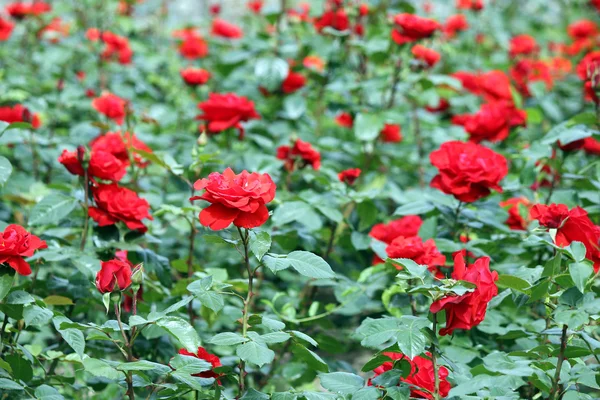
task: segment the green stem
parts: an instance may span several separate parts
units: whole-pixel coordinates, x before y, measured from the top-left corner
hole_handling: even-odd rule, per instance
[[[244,246],[244,263],[248,276],[248,293],[244,303],[242,323],[242,336],[246,339],[248,330],[248,322],[253,293],[253,284],[254,272],[251,268],[249,254],[249,232],[246,228],[245,234],[238,226],[238,230]],[[245,364],[243,360],[240,360],[239,365],[239,390],[238,397],[241,397],[245,389]]]
[[[436,348],[435,343],[437,339],[437,314],[432,312],[433,320],[433,327],[432,325],[433,332],[433,336],[430,348],[431,357],[433,369],[434,377],[434,383],[433,400],[440,400],[439,389],[439,384],[440,386],[438,367],[437,363]]]
[[[560,347],[556,369],[555,375],[554,376],[552,388],[550,393],[549,400],[553,400],[559,398],[557,397],[559,390],[560,374],[565,357],[565,352],[567,340],[567,331],[568,327],[567,325],[563,325],[561,337]]]

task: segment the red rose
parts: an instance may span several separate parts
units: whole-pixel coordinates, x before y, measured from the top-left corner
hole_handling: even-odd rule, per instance
[[[194,196],[189,200],[204,200],[212,204],[200,212],[199,219],[201,224],[213,230],[219,230],[227,228],[231,223],[240,228],[254,228],[262,225],[267,221],[269,214],[266,204],[275,199],[276,185],[268,174],[250,173],[244,170],[237,176],[229,167],[222,173],[212,172],[208,178],[197,180],[194,185],[195,190],[206,190],[201,196]]]
[[[579,206],[569,210],[566,205],[560,204],[552,204],[548,206],[539,204],[532,207],[530,213],[530,217],[539,221],[540,224],[550,229],[558,229],[554,238],[556,246],[564,247],[569,245],[574,241],[578,241],[584,244],[586,251],[586,257],[594,263],[594,269],[596,273],[600,268],[600,227],[595,225],[590,219],[587,212]]]
[[[528,86],[529,82],[542,81],[545,83],[547,89],[550,90],[553,85],[553,80],[550,68],[545,62],[536,60],[527,59],[523,59],[511,67],[509,72],[515,83],[515,85],[519,92],[525,97],[530,97],[531,95]]]
[[[245,97],[230,93],[224,94],[210,93],[207,101],[198,104],[198,108],[204,112],[196,119],[208,121],[208,129],[209,133],[218,133],[230,128],[235,128],[239,130],[241,139],[243,136],[244,130],[240,123],[252,119],[260,119],[260,115],[256,111],[254,107],[254,103]]]
[[[46,242],[28,232],[22,227],[18,225],[13,224],[6,226],[4,231],[0,233],[0,264],[7,264],[19,274],[25,276],[32,273],[30,266],[23,258],[33,256],[34,252],[39,249],[44,249],[48,247]]]
[[[383,142],[388,143],[399,143],[402,139],[401,129],[400,125],[394,124],[388,124],[386,123],[380,132],[379,136]]]
[[[440,29],[440,25],[437,21],[412,14],[403,13],[395,16],[394,21],[395,26],[391,34],[393,40],[400,45],[431,37],[436,30]]]
[[[11,35],[14,28],[14,24],[11,22],[1,17],[0,18],[0,41],[5,41],[9,39]]]
[[[201,359],[206,361],[211,364],[213,369],[217,368],[222,366],[221,362],[218,356],[207,352],[203,347],[198,347],[197,353],[192,353],[183,348],[179,350],[178,354],[185,356],[189,356]],[[211,370],[208,371],[204,371],[193,375],[198,377],[205,378],[216,378],[221,376]]]
[[[107,293],[115,291],[122,291],[128,288],[132,283],[131,278],[132,272],[131,263],[118,259],[113,259],[113,260],[101,262],[101,268],[96,277],[96,287],[100,293]]]
[[[113,33],[109,31],[103,31],[100,36],[105,45],[105,47],[101,55],[102,59],[109,60],[115,57],[122,64],[129,64],[133,55],[133,51],[131,49],[127,38]]]
[[[510,45],[509,54],[512,59],[520,55],[530,55],[538,51],[538,47],[536,39],[529,35],[523,34],[512,37],[510,41]]]
[[[450,104],[448,100],[443,98],[440,98],[437,106],[426,106],[425,109],[429,112],[434,113],[446,111],[450,106]]]
[[[468,281],[476,285],[476,289],[472,292],[467,293],[461,296],[452,295],[448,295],[439,300],[435,301],[430,307],[430,312],[437,313],[442,310],[446,310],[446,327],[439,331],[440,335],[445,335],[452,334],[455,329],[461,329],[468,330],[478,325],[484,320],[486,312],[487,305],[492,298],[497,295],[498,291],[495,281],[498,280],[498,272],[489,270],[490,257],[484,257],[477,259],[473,265],[466,266],[463,253],[458,253],[454,259],[454,269],[452,273],[452,279]]]
[[[508,208],[508,212],[509,216],[505,223],[513,230],[526,230],[528,221],[521,216],[521,209],[524,208],[527,212],[531,207],[531,203],[527,198],[523,197],[519,197],[513,198],[501,202],[498,204],[502,207]]]
[[[600,155],[600,141],[592,137],[586,137],[588,138],[583,139],[584,143],[583,148],[586,153],[596,155]]]
[[[188,59],[194,59],[206,57],[208,54],[208,46],[204,39],[200,36],[195,33],[185,34],[181,43],[179,47],[179,51],[182,56]]]
[[[52,11],[50,4],[37,0],[36,1],[29,3],[19,1],[6,5],[6,12],[12,17],[19,20],[29,16],[37,16]]]
[[[389,245],[395,239],[401,236],[406,237],[410,237],[417,236],[420,228],[423,222],[419,216],[413,215],[409,215],[392,221],[387,224],[380,223],[373,226],[369,234],[372,237]]]
[[[261,11],[264,4],[264,0],[250,0],[249,2],[248,0],[247,6],[252,12],[256,14],[260,14]]]
[[[32,127],[35,129],[39,128],[41,125],[38,114],[32,114],[29,109],[20,104],[18,104],[12,107],[7,106],[3,107],[0,107],[0,120],[8,123],[21,122],[26,122],[31,123]]]
[[[221,8],[220,4],[211,4],[210,7],[210,11],[211,15],[217,15],[220,13],[221,9]]]
[[[123,134],[120,132],[107,132],[106,134],[98,136],[90,142],[91,151],[103,151],[111,153],[120,160],[128,164],[130,160],[129,152],[133,152],[133,158],[137,166],[144,169],[148,164],[148,162],[143,160],[143,157],[133,151],[134,149],[143,151],[147,153],[153,153],[152,149],[150,148],[134,134],[127,132]]]
[[[458,71],[450,75],[450,76],[460,81],[463,88],[469,92],[475,95],[479,95],[482,93],[479,84],[479,78],[477,74],[469,72],[463,71]]]
[[[336,10],[331,10],[327,11],[320,17],[315,20],[314,25],[317,32],[321,32],[325,27],[329,27],[335,30],[340,31],[344,31],[349,29],[350,25],[348,16],[346,12],[343,8],[339,8]]]
[[[290,71],[285,79],[282,83],[281,87],[283,92],[287,94],[292,93],[300,89],[305,86],[306,82],[306,78],[302,74],[295,72]]]
[[[223,20],[219,18],[215,18],[213,21],[211,33],[214,36],[231,39],[235,39],[242,38],[244,34],[241,28],[233,24]]]
[[[52,43],[58,43],[61,37],[68,37],[70,29],[70,24],[63,22],[61,18],[57,17],[52,19],[50,23],[45,26],[36,33],[39,38],[44,38],[48,40]]]
[[[472,115],[459,115],[453,117],[452,122],[457,125],[463,125],[469,136],[470,141],[477,143],[486,140],[493,142],[498,142],[507,138],[510,132],[510,128],[516,126],[525,124],[526,119],[526,115],[525,111],[517,109],[511,104],[496,102],[495,103],[483,104],[478,112]]]
[[[478,84],[485,101],[489,102],[500,101],[504,101],[511,104],[513,101],[512,93],[510,87],[510,79],[504,72],[495,70],[480,75],[478,78]]]
[[[410,394],[411,398],[434,399],[432,394],[435,390],[435,377],[433,365],[431,358],[416,356],[412,360],[400,353],[385,352],[382,354],[393,360],[405,360],[411,365],[411,370],[406,378],[400,378],[400,382],[406,383],[410,385]],[[449,372],[447,368],[443,366],[438,366],[439,396],[445,398],[449,393],[451,386],[447,379]],[[375,378],[385,372],[393,369],[393,362],[385,362],[380,366],[373,370]],[[431,353],[426,352],[426,357],[431,357]],[[420,388],[425,390],[418,390]]]
[[[597,104],[600,102],[600,100],[597,95],[596,92],[597,85],[594,85],[591,80],[589,80],[584,83],[584,100],[587,101],[591,101]]]
[[[576,72],[581,80],[586,80],[593,75],[594,72],[600,70],[600,50],[598,51],[593,51],[585,55],[579,63],[576,68]]]
[[[96,206],[89,208],[89,216],[101,226],[109,226],[121,221],[130,229],[142,232],[146,232],[147,228],[141,221],[144,219],[153,219],[149,212],[149,205],[147,201],[141,198],[133,191],[124,187],[120,187],[115,183],[110,184],[98,184],[92,188],[92,192]]]
[[[362,17],[367,16],[369,12],[369,8],[368,4],[362,3],[359,6],[359,15]]]
[[[441,55],[437,51],[433,50],[421,45],[414,45],[411,51],[413,55],[416,59],[421,61],[425,63],[428,67],[432,67],[440,61]]]
[[[457,32],[464,31],[468,29],[469,25],[465,16],[461,14],[455,14],[457,15],[452,15],[448,17],[445,24],[443,28],[444,33],[449,37],[452,38],[456,36]]]
[[[125,107],[127,103],[125,100],[111,93],[106,92],[99,97],[94,99],[92,103],[93,108],[110,119],[114,120],[117,124],[121,125],[125,116],[126,116]]]
[[[456,8],[461,9],[479,11],[483,9],[483,0],[457,0],[456,3]]]
[[[430,154],[431,163],[440,171],[432,180],[431,186],[438,189],[447,194],[451,194],[460,201],[473,202],[490,194],[491,189],[502,192],[499,183],[508,172],[508,165],[505,157],[483,146],[470,142],[465,143],[457,141],[443,143],[440,148]]]
[[[342,127],[351,128],[353,127],[353,118],[351,114],[346,112],[342,112],[336,116],[335,120],[338,125]]]
[[[194,68],[190,67],[180,71],[181,76],[185,82],[187,84],[191,86],[196,86],[206,84],[211,77],[211,73],[203,69],[199,68]]]
[[[338,177],[340,181],[345,183],[349,185],[354,185],[355,181],[360,177],[361,171],[358,167],[353,169],[348,169],[338,173]]]
[[[90,157],[88,172],[89,176],[105,180],[118,181],[125,175],[129,164],[127,160],[121,160],[109,152],[100,150],[96,151],[92,149]],[[84,171],[78,158],[77,151],[71,151],[64,150],[58,160],[59,162],[65,166],[70,173],[81,176],[84,176]]]
[[[443,277],[438,267],[445,265],[446,257],[437,250],[434,239],[429,239],[424,242],[420,237],[416,236],[407,237],[399,236],[392,241],[386,248],[387,255],[391,258],[401,258],[410,259],[420,265],[426,265],[433,274],[439,277]]]
[[[297,167],[302,168],[310,164],[314,170],[318,170],[320,168],[321,156],[319,152],[315,149],[314,149],[310,143],[297,139],[293,147],[287,146],[286,145],[278,147],[277,152],[277,158],[285,161],[285,166],[288,171],[293,171]],[[300,164],[296,163],[300,162]]]
[[[583,19],[572,23],[568,26],[567,31],[570,37],[574,40],[592,38],[598,34],[598,28],[595,22],[587,19]]]

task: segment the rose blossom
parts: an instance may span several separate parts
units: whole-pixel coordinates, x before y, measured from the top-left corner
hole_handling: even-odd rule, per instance
[[[0,41],[5,41],[9,39],[11,35],[14,28],[14,24],[8,20],[5,19],[0,16]]]
[[[214,36],[230,39],[235,39],[242,38],[244,34],[241,28],[233,24],[223,20],[219,18],[215,18],[212,25],[211,34]]]
[[[388,124],[386,123],[380,132],[379,136],[384,143],[397,143],[402,141],[402,136],[401,129],[400,125],[396,124]]]
[[[213,172],[206,178],[197,180],[194,185],[195,190],[206,190],[201,196],[194,196],[189,200],[204,200],[212,204],[200,212],[199,219],[201,224],[213,230],[219,230],[227,228],[232,222],[236,227],[247,228],[254,228],[262,225],[267,221],[269,214],[266,204],[275,199],[276,185],[268,174],[249,173],[245,170],[236,175],[231,168],[227,168],[223,173]]]
[[[520,55],[530,55],[538,51],[539,48],[536,41],[531,35],[522,34],[512,37],[510,41],[510,45],[509,54],[512,59]]]
[[[426,64],[427,67],[432,67],[436,65],[440,60],[441,56],[437,51],[433,50],[421,45],[415,45],[411,50],[411,52],[416,59],[421,61]]]
[[[208,362],[212,365],[212,369],[217,368],[222,366],[221,362],[218,356],[207,352],[207,350],[202,347],[198,347],[197,353],[190,352],[185,349],[180,349],[178,353],[179,355],[194,357]],[[191,375],[194,376],[204,378],[218,378],[220,375],[210,370]]]
[[[113,259],[113,260],[101,262],[101,267],[96,276],[96,287],[100,293],[107,293],[115,291],[122,291],[128,288],[132,284],[131,280],[132,270],[131,265],[128,261],[124,261],[119,259]]]
[[[399,236],[392,241],[386,248],[387,255],[391,258],[401,258],[410,259],[420,265],[426,265],[429,270],[438,277],[444,277],[438,267],[443,266],[446,260],[445,256],[439,252],[433,239],[429,239],[424,242],[420,237],[416,236],[407,237]]]
[[[101,95],[100,97],[93,99],[92,104],[93,108],[110,119],[114,120],[118,125],[122,125],[125,115],[126,117],[125,107],[127,103],[125,100],[111,93],[107,92]]]
[[[21,226],[14,224],[9,224],[0,235],[0,264],[7,264],[16,271],[19,275],[28,275],[32,272],[29,263],[24,260],[25,257],[31,257],[36,250],[43,249],[48,247],[45,241],[27,231]]]
[[[394,27],[391,34],[393,41],[400,45],[431,37],[435,31],[441,28],[441,26],[437,21],[412,14],[403,13],[395,16],[394,19]]]
[[[200,120],[204,120],[208,122],[207,126],[209,133],[218,133],[230,128],[236,128],[240,133],[240,138],[243,138],[244,130],[240,123],[252,119],[260,119],[260,115],[256,111],[253,102],[242,96],[239,96],[234,93],[221,94],[215,93],[210,93],[207,100],[198,104],[198,108],[204,113],[196,118]]]
[[[207,83],[211,76],[211,73],[203,69],[199,68],[194,68],[191,67],[180,70],[180,74],[185,83],[191,86],[197,86],[202,85]]]
[[[338,178],[340,181],[345,183],[349,185],[354,185],[355,182],[359,177],[361,173],[361,169],[357,168],[353,168],[355,169],[349,169],[342,171],[338,174]]]
[[[99,184],[91,188],[96,206],[89,208],[89,216],[101,226],[109,226],[121,221],[130,229],[137,230],[142,233],[147,231],[147,227],[142,222],[143,219],[153,219],[149,212],[149,205],[147,201],[141,198],[132,190],[119,186],[115,183],[110,184]]]
[[[302,168],[310,164],[314,170],[318,170],[320,168],[321,156],[319,152],[315,149],[314,149],[310,143],[297,139],[292,147],[284,145],[277,148],[277,158],[285,161],[285,166],[288,171],[293,171],[298,166]]]
[[[468,330],[478,325],[484,320],[488,303],[498,293],[498,289],[495,283],[498,279],[498,273],[489,269],[490,257],[484,257],[477,259],[473,265],[466,266],[463,253],[459,252],[454,259],[454,269],[452,273],[452,279],[468,281],[476,285],[475,290],[459,296],[453,294],[447,295],[441,299],[434,302],[430,307],[430,312],[437,313],[442,310],[446,310],[446,327],[439,330],[440,335],[445,335],[452,334],[454,330],[459,329]]]
[[[288,94],[293,93],[305,86],[306,82],[306,78],[302,74],[297,72],[289,71],[287,76],[282,83],[281,88],[284,93]]]
[[[527,226],[528,220],[521,215],[521,208],[525,209],[527,212],[531,207],[531,202],[527,198],[523,197],[515,197],[499,203],[501,207],[507,208],[509,216],[505,222],[511,230],[526,230]]]

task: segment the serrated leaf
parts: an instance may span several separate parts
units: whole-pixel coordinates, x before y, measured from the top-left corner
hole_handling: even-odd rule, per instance
[[[10,162],[6,157],[0,156],[0,187],[4,186],[12,173],[13,168]]]
[[[331,269],[331,268],[323,258],[307,251],[295,251],[288,254],[287,258],[290,262],[292,267],[301,274],[308,277],[317,279],[324,278],[331,278],[335,277],[335,273]]]
[[[250,231],[250,239],[249,243],[250,251],[254,254],[259,262],[263,257],[269,250],[271,246],[271,237],[269,233],[262,231],[254,232],[256,231]]]
[[[69,215],[77,205],[78,201],[71,197],[56,192],[48,195],[35,205],[31,211],[29,222],[29,226],[56,224]]]
[[[264,365],[273,361],[275,353],[264,345],[262,345],[254,341],[250,341],[241,345],[236,348],[236,354],[244,361],[252,363],[258,365],[260,368]]]
[[[156,325],[163,328],[179,341],[184,348],[192,353],[196,353],[201,344],[198,334],[192,326],[185,320],[179,317],[168,316],[159,319],[156,321]]]
[[[245,338],[241,335],[236,333],[230,332],[226,332],[217,334],[210,339],[209,342],[214,344],[221,345],[234,345],[248,341],[249,339]]]
[[[331,373],[322,373],[318,375],[322,386],[329,391],[345,395],[354,393],[363,388],[365,383],[363,378],[357,375],[345,372],[335,372]]]

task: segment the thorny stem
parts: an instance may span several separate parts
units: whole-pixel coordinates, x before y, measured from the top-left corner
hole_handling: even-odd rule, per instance
[[[440,400],[439,391],[439,387],[440,383],[437,363],[435,342],[437,339],[437,314],[432,312],[433,320],[433,326],[432,324],[433,332],[433,336],[430,348],[431,357],[433,369],[434,377],[434,383],[433,400]]]
[[[563,362],[565,358],[565,352],[567,341],[567,331],[568,327],[567,325],[563,325],[561,337],[560,347],[556,369],[555,375],[553,381],[553,385],[550,393],[549,400],[553,400],[557,398],[557,395],[559,391],[560,372],[561,372]]]
[[[251,268],[249,260],[249,232],[246,228],[245,235],[241,228],[238,227],[238,231],[242,240],[244,247],[244,263],[248,276],[248,293],[244,303],[242,323],[242,337],[247,338],[248,322],[253,293],[253,284],[254,272]],[[240,360],[239,367],[239,389],[238,398],[242,396],[245,388],[245,364],[243,360]]]

